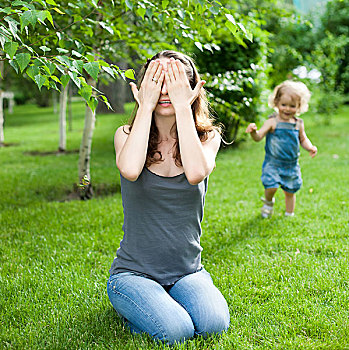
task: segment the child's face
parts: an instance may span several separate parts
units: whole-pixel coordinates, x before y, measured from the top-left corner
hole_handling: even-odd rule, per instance
[[[299,103],[294,96],[291,95],[287,93],[284,93],[280,98],[276,105],[279,111],[279,114],[280,118],[287,120],[294,118],[299,108]]]

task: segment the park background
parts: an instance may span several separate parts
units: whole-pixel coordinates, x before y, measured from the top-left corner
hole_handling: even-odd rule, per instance
[[[46,349],[143,349],[164,348],[146,337],[132,337],[117,316],[109,302],[106,293],[108,270],[122,236],[122,210],[119,175],[114,162],[113,135],[117,127],[127,122],[134,105],[128,86],[143,61],[162,49],[174,49],[188,53],[194,58],[205,81],[213,112],[218,122],[224,124],[224,139],[236,141],[230,146],[222,147],[217,158],[217,167],[210,177],[203,224],[203,263],[228,301],[231,315],[231,328],[223,336],[192,340],[176,347],[186,349],[349,349],[348,254],[349,216],[348,212],[349,78],[349,0],[300,2],[267,0],[259,1],[88,1],[0,1],[1,86],[0,140],[0,343],[3,348]],[[244,135],[245,126],[254,120],[259,126],[271,111],[267,105],[267,97],[274,86],[287,78],[305,82],[312,92],[309,112],[303,116],[308,136],[320,151],[314,160],[302,149],[300,159],[304,184],[297,197],[296,216],[290,220],[283,217],[284,207],[282,193],[277,193],[274,217],[269,220],[261,220],[259,198],[263,192],[260,177],[264,143],[254,143]],[[13,93],[14,105],[6,93]]]

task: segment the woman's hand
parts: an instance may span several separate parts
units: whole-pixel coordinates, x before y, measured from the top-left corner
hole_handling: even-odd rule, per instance
[[[162,85],[164,80],[164,76],[165,76],[162,64],[161,64],[159,59],[151,61],[145,74],[139,90],[137,88],[136,84],[130,82],[131,89],[134,97],[139,106],[141,106],[152,111],[154,110],[158,102]]]
[[[198,96],[202,87],[205,83],[205,81],[199,81],[196,85],[194,89],[191,88],[184,66],[182,62],[173,58],[171,58],[167,65],[165,69],[165,76],[168,93],[172,104],[175,110],[178,110],[182,108],[186,108],[191,106]]]

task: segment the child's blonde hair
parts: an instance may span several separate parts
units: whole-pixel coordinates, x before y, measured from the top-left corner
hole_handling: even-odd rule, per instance
[[[293,97],[295,97],[299,105],[296,114],[297,116],[307,111],[309,106],[308,105],[311,95],[310,91],[304,83],[295,81],[287,80],[275,87],[273,93],[269,96],[268,101],[268,105],[276,111],[278,111],[276,106],[282,95],[287,92]]]

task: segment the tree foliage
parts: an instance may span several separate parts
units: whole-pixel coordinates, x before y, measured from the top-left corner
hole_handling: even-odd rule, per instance
[[[123,71],[117,65],[108,63],[117,57],[128,55],[133,50],[142,56],[147,56],[149,51],[174,46],[185,40],[193,41],[200,50],[211,49],[210,42],[215,43],[212,35],[215,25],[215,15],[225,14],[225,22],[238,40],[245,37],[251,39],[250,34],[234,21],[233,14],[218,1],[212,3],[204,0],[171,2],[167,0],[158,1],[136,0],[88,0],[71,2],[67,0],[58,1],[52,0],[17,0],[13,1],[1,1],[0,45],[3,52],[2,59],[8,62],[17,73],[27,76],[35,82],[39,89],[46,88],[59,90],[59,85],[66,86],[71,79],[80,93],[92,110],[96,108],[98,98],[109,104],[104,95],[87,83],[86,76],[91,76],[96,82],[102,74],[115,78],[134,78],[132,70]]]

